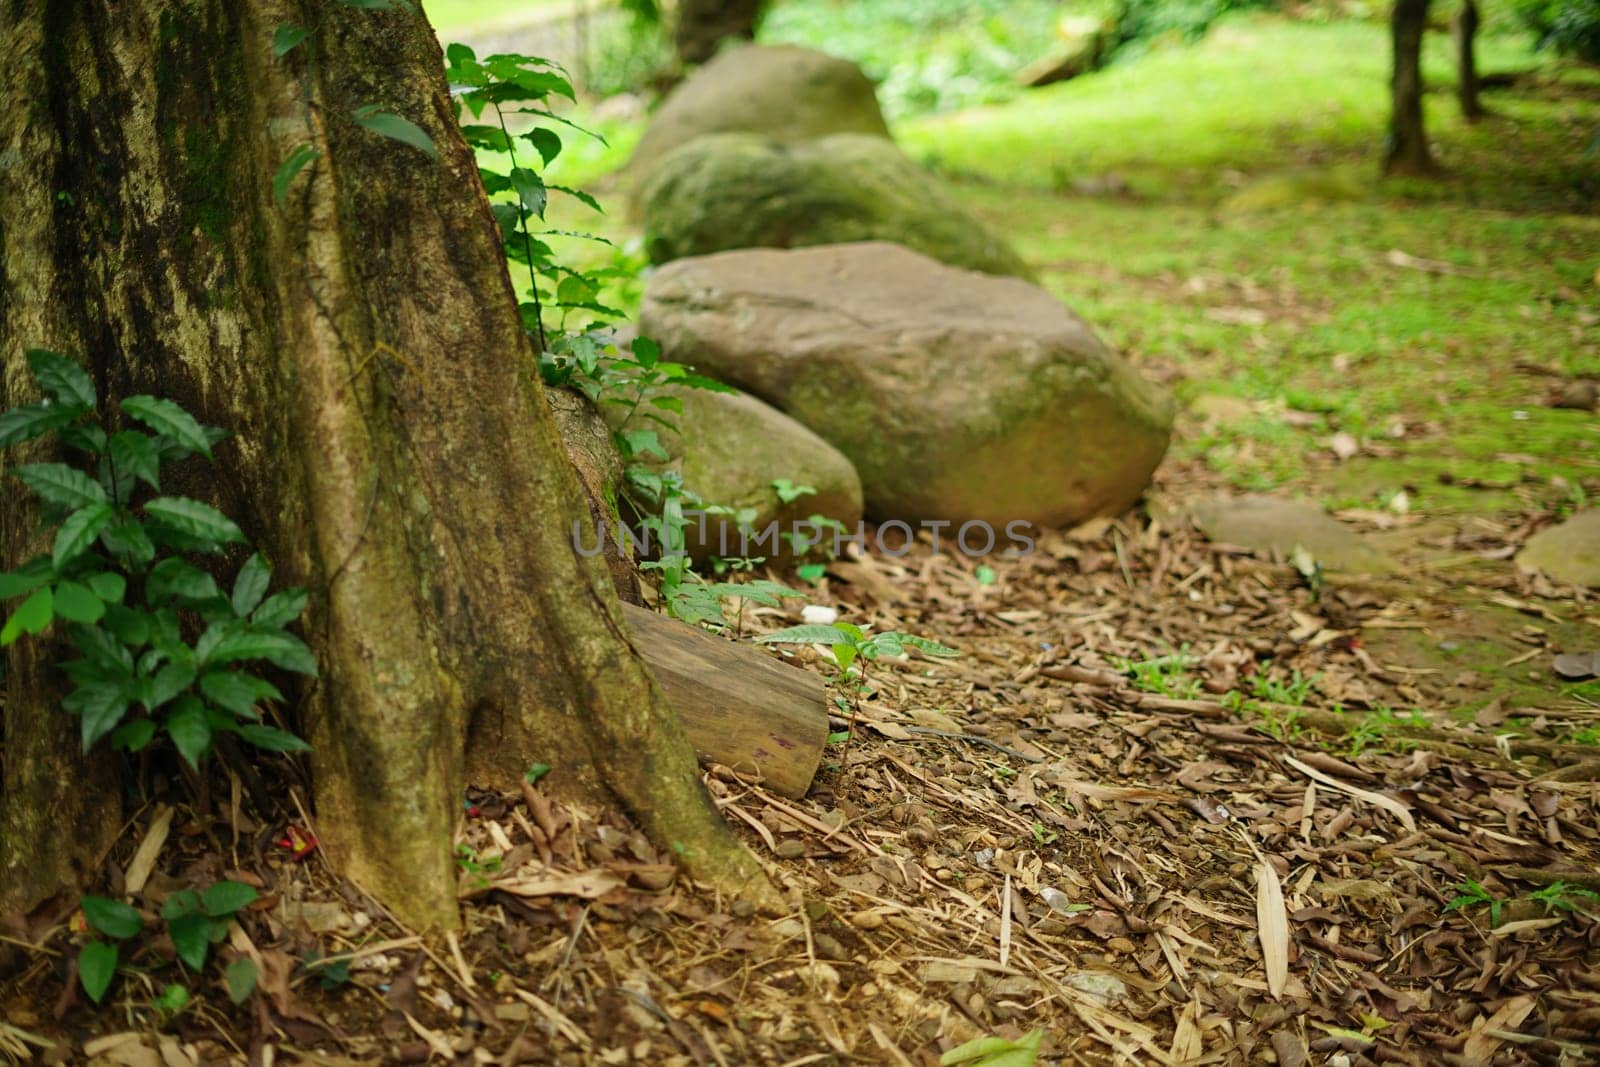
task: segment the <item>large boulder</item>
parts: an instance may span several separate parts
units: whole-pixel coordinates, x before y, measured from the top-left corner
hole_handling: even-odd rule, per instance
[[[870,79],[854,63],[803,47],[749,45],[724,50],[674,89],[655,112],[633,154],[628,169],[635,180],[643,179],[660,157],[695,138],[711,133],[746,132],[786,141],[803,141],[837,133],[856,133],[889,137]]]
[[[950,264],[991,273],[1028,277],[1030,272],[1015,251],[968,212],[930,175],[885,138],[859,134],[837,134],[813,141],[789,144],[750,134],[717,134],[698,138],[661,158],[639,192],[646,251],[655,263],[753,246],[787,248],[872,240],[893,241]]]
[[[678,398],[683,412],[670,417],[677,427],[669,431],[656,425],[671,468],[681,472],[685,486],[708,504],[733,510],[749,532],[743,541],[737,517],[707,516],[702,526],[698,520],[687,532],[688,551],[698,561],[711,556],[793,558],[795,542],[779,535],[796,534],[833,544],[833,536],[806,525],[814,515],[841,523],[853,535],[863,516],[862,484],[852,463],[835,448],[790,417],[746,393],[716,393],[705,389],[667,388],[659,394]],[[624,411],[612,406],[607,416],[615,423]],[[781,495],[775,483],[787,482]],[[795,495],[803,487],[813,492]]]
[[[652,275],[644,296],[640,330],[659,341],[670,358],[685,360],[774,404],[839,448],[860,472],[869,513],[882,520],[985,520],[999,531],[1013,520],[1056,526],[1123,510],[1138,498],[1167,447],[1173,408],[1167,392],[1147,382],[1096,338],[1085,323],[1043,290],[1023,281],[952,268],[895,244],[873,242],[784,251],[748,250],[674,261]]]

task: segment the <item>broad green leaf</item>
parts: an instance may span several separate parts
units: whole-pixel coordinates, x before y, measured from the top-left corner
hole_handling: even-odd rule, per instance
[[[126,713],[130,702],[127,689],[123,684],[110,680],[79,686],[62,701],[63,708],[81,717],[80,730],[83,748],[85,752],[119,724]]]
[[[94,408],[97,402],[96,392],[90,376],[78,363],[67,357],[41,349],[30,349],[26,354],[28,364],[40,388],[60,404],[70,407]]]
[[[134,564],[141,566],[148,564],[155,556],[155,547],[142,523],[130,516],[126,516],[107,525],[101,536],[102,544],[113,555],[124,558]]]
[[[151,568],[145,582],[145,598],[154,606],[173,600],[192,602],[202,602],[222,599],[222,593],[215,580],[210,574],[174,556],[161,561]]]
[[[198,699],[190,697],[179,702],[177,709],[166,719],[165,727],[179,753],[190,766],[198,770],[200,762],[209,750],[212,742],[213,732],[204,712],[204,708]]]
[[[580,201],[597,213],[604,214],[604,209],[597,199],[590,194],[579,189],[562,185],[550,184],[549,188],[566,194]]]
[[[122,399],[120,406],[124,412],[187,450],[212,458],[211,440],[199,422],[179,405],[169,400],[146,395],[140,395]]]
[[[622,438],[624,457],[633,457],[653,455],[663,460],[671,459],[656,430],[645,428],[622,430],[619,436]]]
[[[194,683],[197,671],[194,663],[184,660],[175,660],[163,666],[149,682],[149,686],[143,702],[148,710],[153,711],[164,705],[185,691]]]
[[[63,442],[73,448],[96,455],[104,452],[107,442],[107,435],[100,426],[90,423],[74,423],[62,427],[60,435]]]
[[[215,508],[195,500],[183,497],[158,497],[147,502],[143,509],[146,516],[165,527],[186,535],[208,541],[226,543],[243,543],[247,540],[238,526]]]
[[[108,454],[118,480],[141,480],[159,492],[160,451],[154,440],[146,434],[136,431],[124,431],[113,435],[108,444]]]
[[[266,751],[281,752],[311,751],[311,746],[301,738],[280,729],[260,724],[246,724],[239,727],[236,732],[243,739],[255,747]]]
[[[84,409],[76,405],[64,405],[47,401],[42,403],[14,408],[0,414],[0,448],[4,448],[33,439],[65,425],[83,413]]]
[[[289,188],[298,174],[309,164],[320,156],[320,152],[309,144],[305,143],[297,146],[279,166],[273,178],[273,196],[280,210],[285,207]]]
[[[115,509],[108,503],[96,503],[76,510],[65,519],[57,530],[52,549],[52,563],[58,573],[84,552],[115,516]]]
[[[939,1061],[940,1067],[1030,1067],[1034,1067],[1044,1033],[1043,1029],[1035,1029],[1017,1041],[996,1037],[984,1037],[972,1040],[943,1054]]]
[[[45,501],[73,509],[104,502],[108,499],[105,490],[93,478],[79,470],[62,463],[41,463],[18,466],[11,472]]]
[[[906,634],[896,634],[902,643],[916,648],[927,655],[945,657],[955,657],[961,655],[958,651],[928,639]]]
[[[125,940],[135,936],[143,929],[143,920],[138,911],[126,903],[94,895],[85,895],[80,902],[87,924],[98,932],[114,939]]]
[[[307,594],[303,589],[291,588],[275,594],[262,603],[253,613],[252,621],[255,625],[268,628],[282,628],[300,617],[304,610],[307,602]]]
[[[183,889],[171,894],[163,905],[161,913],[163,919],[170,921],[187,916],[203,916],[199,893],[192,889]]]
[[[851,645],[856,643],[856,638],[832,625],[805,624],[790,627],[771,633],[758,636],[755,640],[760,643],[786,643],[836,645]]]
[[[55,616],[70,622],[89,624],[97,623],[105,615],[105,602],[87,586],[75,581],[64,580],[57,583],[54,590],[53,609]]]
[[[90,940],[81,950],[78,959],[78,971],[81,986],[90,999],[97,1004],[101,1002],[114,977],[118,961],[118,951],[116,946],[97,940]]]
[[[102,572],[85,577],[85,582],[98,598],[109,604],[120,604],[125,596],[126,582],[122,575],[112,572]]]
[[[108,605],[105,621],[105,628],[110,631],[121,644],[134,648],[140,647],[150,639],[151,618],[147,613],[120,605]]]
[[[361,126],[380,135],[414,147],[431,158],[438,159],[438,152],[431,137],[417,124],[396,114],[379,110],[376,105],[364,105],[353,112],[354,119]]]
[[[273,46],[275,56],[281,58],[294,49],[309,36],[310,31],[300,26],[284,24],[277,27],[274,33]]]
[[[203,696],[212,703],[242,718],[257,718],[256,705],[265,700],[283,701],[282,694],[270,682],[242,672],[230,671],[209,671],[199,679],[199,689]]]
[[[538,151],[543,162],[547,166],[559,155],[563,146],[559,135],[545,127],[535,127],[523,135]]]
[[[49,580],[53,575],[48,556],[37,556],[13,572],[0,572],[0,601],[12,599],[30,593]]]
[[[634,358],[642,367],[649,368],[653,367],[659,360],[661,352],[659,344],[649,337],[641,336],[635,338],[631,345],[631,352]]]
[[[257,900],[259,895],[256,889],[245,883],[230,881],[221,881],[207,888],[201,895],[202,906],[206,915],[212,918],[225,918],[233,915]]]
[[[179,1012],[189,1003],[190,997],[189,991],[184,985],[177,983],[168,983],[159,997],[155,998],[152,1002],[152,1006],[159,1012],[169,1015],[173,1015]]]
[[[256,987],[258,980],[258,969],[254,962],[247,957],[241,957],[228,965],[224,972],[224,980],[230,999],[235,1005],[239,1005],[249,998]]]
[[[105,677],[125,680],[133,674],[134,662],[132,653],[113,631],[98,626],[81,625],[72,627],[70,631],[74,647],[89,660],[94,662],[102,668]],[[108,606],[107,611],[108,616],[118,610],[127,611],[119,607]]]
[[[297,638],[283,631],[253,629],[228,634],[216,642],[206,657],[207,663],[218,664],[250,660],[266,660],[283,669],[310,675],[316,675],[316,663],[306,645]]]
[[[143,750],[153,739],[157,729],[155,721],[147,718],[141,718],[123,724],[113,731],[110,738],[110,743],[113,749],[133,752]]]
[[[270,568],[262,556],[257,552],[251,556],[241,568],[236,578],[231,599],[234,613],[241,618],[248,616],[261,603],[270,582]]]
[[[48,586],[38,589],[18,606],[0,629],[0,647],[8,646],[24,633],[39,634],[49,625],[54,615],[52,590]]]
[[[543,218],[548,195],[543,181],[537,174],[525,168],[512,169],[509,177],[523,207],[539,218]]]
[[[168,932],[179,957],[192,971],[199,972],[203,969],[210,950],[210,922],[203,914],[188,914],[167,921]]]

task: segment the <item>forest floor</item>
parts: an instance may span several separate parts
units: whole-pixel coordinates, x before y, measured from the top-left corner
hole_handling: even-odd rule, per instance
[[[896,134],[956,179],[967,203],[1044,268],[1046,283],[1187,405],[1147,508],[1044,538],[1031,556],[978,561],[917,547],[836,561],[806,596],[850,620],[942,640],[960,657],[879,664],[849,748],[834,745],[809,796],[787,801],[718,767],[706,773],[713,797],[798,903],[792,915],[768,917],[675,880],[668,857],[615,817],[554,804],[541,794],[468,796],[459,855],[467,926],[449,943],[422,942],[284,840],[307,829],[304,813],[260,812],[224,784],[201,806],[177,788],[136,812],[106,867],[113,891],[123,886],[141,845],[165,843],[143,899],[233,876],[263,890],[221,951],[259,961],[259,995],[235,1008],[209,971],[179,1008],[159,1006],[166,985],[186,981],[160,937],[135,954],[105,1007],[91,1008],[77,988],[72,903],[0,931],[0,1060],[123,1064],[298,1063],[930,1064],[963,1040],[1045,1030],[1039,1063],[1576,1063],[1600,1060],[1600,684],[1559,682],[1552,656],[1600,648],[1597,601],[1519,573],[1511,557],[1529,535],[1600,495],[1600,420],[1546,402],[1568,380],[1600,376],[1600,177],[1591,141],[1600,121],[1600,80],[1490,41],[1490,67],[1533,71],[1487,101],[1502,117],[1470,128],[1440,92],[1429,109],[1450,179],[1429,187],[1370,178],[1381,133],[1384,42],[1380,26],[1236,20],[1199,44],[991,109],[907,121]],[[1220,491],[1269,492],[1317,499],[1400,561],[1393,575],[1311,581],[1292,564],[1206,541],[1175,516],[1184,499]],[[758,632],[798,621],[797,610],[745,614]],[[792,658],[827,673],[813,650]]]

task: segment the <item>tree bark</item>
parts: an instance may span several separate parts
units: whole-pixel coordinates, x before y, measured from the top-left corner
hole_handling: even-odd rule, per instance
[[[730,38],[751,40],[766,0],[679,0],[674,27],[674,46],[680,62],[684,64],[701,64],[712,58],[723,41]]]
[[[1458,99],[1463,116],[1470,121],[1475,121],[1488,115],[1479,98],[1479,80],[1476,67],[1475,48],[1476,35],[1481,21],[1477,0],[1463,0],[1454,24],[1454,35],[1457,54],[1458,76]]]
[[[0,340],[6,404],[22,401],[22,349],[37,346],[85,356],[103,396],[165,394],[235,435],[199,482],[252,534],[281,576],[313,591],[304,629],[322,669],[298,702],[311,756],[319,833],[336,867],[416,927],[448,928],[457,922],[451,844],[466,781],[510,787],[534,761],[555,767],[546,782],[570,797],[619,802],[696,874],[771,901],[772,886],[708,804],[684,733],[628,639],[603,561],[585,559],[570,541],[581,492],[557,437],[472,157],[457,133],[436,39],[414,4],[372,11],[335,0],[123,0],[0,0],[0,26],[10,51],[0,74]],[[6,776],[0,806],[0,913],[81,881],[116,825],[117,785],[100,759],[81,757],[52,696],[48,657],[22,651],[11,656],[5,717]],[[367,104],[409,118],[432,136],[439,159],[360,127],[351,114]],[[304,143],[320,152],[277,204],[271,188],[279,163]],[[78,835],[25,833],[80,790]],[[25,558],[27,520],[8,507],[0,538],[6,566]],[[305,26],[312,36],[281,59],[273,53],[276,28]]]
[[[1391,122],[1383,171],[1390,175],[1426,176],[1437,172],[1426,138],[1423,110],[1423,85],[1421,71],[1421,47],[1430,0],[1395,0],[1391,22],[1393,53]]]

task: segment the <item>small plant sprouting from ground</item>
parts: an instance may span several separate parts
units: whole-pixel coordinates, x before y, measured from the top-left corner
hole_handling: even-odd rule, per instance
[[[1034,1067],[1044,1036],[1044,1029],[1036,1029],[1016,1040],[999,1037],[981,1037],[965,1043],[943,1054],[939,1061],[940,1067]]]
[[[1189,647],[1186,643],[1170,654],[1139,660],[1120,658],[1112,660],[1117,669],[1132,676],[1134,687],[1139,690],[1176,699],[1197,699],[1203,694],[1200,680],[1191,677],[1187,672],[1199,662],[1189,652]]]
[[[1407,752],[1416,747],[1414,742],[1402,736],[1395,736],[1396,730],[1407,727],[1415,728],[1428,726],[1426,718],[1416,711],[1402,717],[1387,706],[1381,704],[1362,715],[1358,723],[1343,735],[1343,739],[1350,743],[1346,754],[1352,758],[1370,750],[1382,751]]]
[[[1488,906],[1491,927],[1498,926],[1505,901],[1492,893],[1478,881],[1466,880],[1454,886],[1456,894],[1444,907],[1446,912],[1482,906]]]
[[[1306,677],[1296,669],[1286,681],[1264,672],[1253,675],[1249,682],[1254,699],[1296,707],[1304,707],[1317,682],[1316,676]]]
[[[214,944],[221,942],[238,913],[259,897],[253,886],[223,880],[200,892],[185,888],[167,898],[161,912],[167,935],[180,962],[197,976],[203,971]],[[93,934],[80,951],[77,976],[84,991],[96,1004],[101,1003],[113,980],[122,957],[119,945],[130,943],[142,933],[146,922],[138,910],[123,902],[92,895],[83,897],[81,907],[86,929]],[[227,966],[222,977],[230,998],[236,1004],[242,1003],[255,988],[258,976],[255,964],[247,958],[239,958]],[[178,1013],[189,1001],[187,986],[170,984],[152,1006],[166,1016]]]
[[[0,601],[20,600],[0,629],[0,648],[60,621],[77,656],[61,666],[72,687],[61,706],[79,719],[85,751],[108,736],[114,748],[137,752],[164,734],[191,768],[197,768],[220,735],[231,734],[271,752],[307,749],[298,737],[260,721],[259,704],[284,699],[274,684],[242,667],[260,661],[286,671],[315,675],[317,666],[307,646],[286,629],[304,612],[305,591],[288,589],[269,597],[270,570],[262,555],[252,554],[240,568],[229,592],[185,556],[220,555],[248,542],[236,523],[209,505],[187,497],[160,495],[165,467],[198,453],[206,457],[226,433],[203,426],[177,404],[148,395],[122,399],[119,418],[101,416],[93,383],[80,365],[53,352],[28,351],[28,364],[45,400],[0,413],[0,450],[53,434],[79,461],[30,463],[8,471],[39,498],[44,525],[53,530],[51,550],[0,576]]]
[[[836,621],[830,624],[802,624],[760,636],[756,640],[762,643],[814,644],[827,646],[837,668],[840,687],[850,694],[849,705],[850,719],[842,761],[848,766],[849,747],[853,739],[862,701],[873,693],[868,677],[868,664],[884,656],[903,656],[909,648],[931,656],[952,657],[960,654],[955,650],[931,640],[894,631],[870,634],[862,627],[843,621]]]
[[[1539,904],[1549,913],[1577,914],[1592,920],[1600,920],[1600,892],[1585,887],[1557,881],[1542,889],[1529,894],[1527,899]]]

